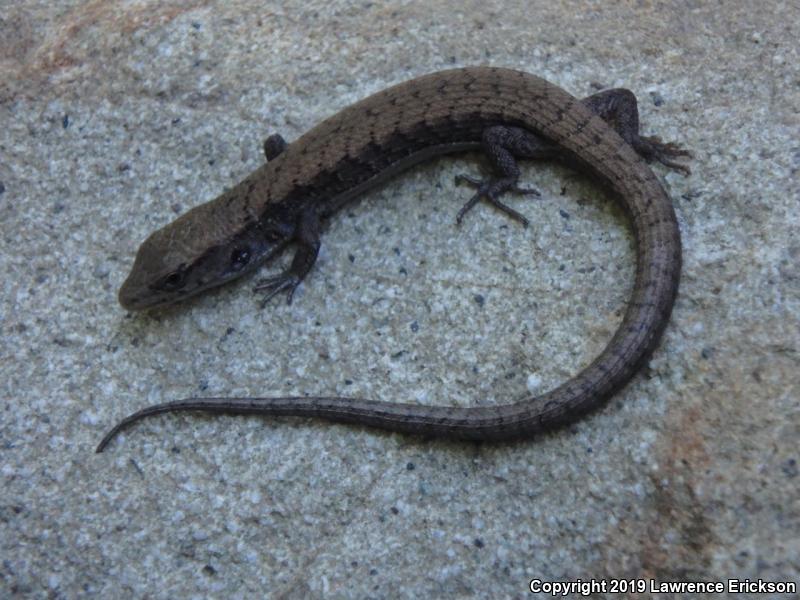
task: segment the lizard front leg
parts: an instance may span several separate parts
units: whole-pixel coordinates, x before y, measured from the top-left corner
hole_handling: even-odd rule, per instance
[[[295,290],[308,274],[316,261],[320,246],[320,221],[315,207],[308,207],[300,214],[292,241],[296,243],[297,249],[289,267],[281,273],[259,280],[253,292],[264,294],[261,304],[262,308],[276,295],[283,291],[287,291],[287,303],[291,304]]]

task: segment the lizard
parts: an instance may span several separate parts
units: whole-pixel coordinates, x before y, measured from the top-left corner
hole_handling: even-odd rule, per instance
[[[260,281],[254,290],[263,295],[262,306],[275,295],[285,293],[290,304],[295,290],[312,268],[319,251],[322,225],[343,207],[395,175],[429,158],[447,153],[482,150],[492,162],[495,174],[483,180],[460,174],[456,179],[477,189],[455,217],[458,224],[477,203],[485,202],[527,227],[529,220],[500,199],[506,193],[539,195],[538,190],[520,187],[518,159],[558,160],[589,174],[613,191],[632,225],[637,257],[634,286],[620,326],[602,352],[575,376],[546,393],[508,404],[475,407],[433,406],[338,397],[192,398],[149,406],[120,421],[95,448],[100,453],[121,430],[146,416],[184,410],[215,413],[305,416],[423,435],[494,441],[528,437],[573,421],[602,404],[628,382],[654,351],[668,322],[677,293],[682,261],[680,231],[671,200],[648,164],[654,160],[688,175],[690,169],[676,158],[692,156],[678,144],[640,135],[637,97],[625,88],[610,89],[579,99],[546,80],[522,71],[482,66],[439,71],[389,87],[338,112],[289,144],[277,133],[264,142],[265,163],[214,200],[197,206],[149,236],[139,248],[131,272],[119,290],[119,303],[133,312],[174,303],[247,274],[292,246],[297,248],[287,269]]]

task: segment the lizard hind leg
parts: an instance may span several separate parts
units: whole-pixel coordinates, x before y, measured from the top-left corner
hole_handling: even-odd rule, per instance
[[[622,88],[616,88],[602,91],[582,99],[581,102],[615,129],[620,136],[633,147],[640,156],[648,162],[655,160],[668,167],[683,172],[685,176],[691,173],[689,167],[673,159],[680,157],[692,157],[691,153],[676,143],[670,142],[663,142],[659,136],[641,136],[639,132],[639,123],[638,106],[636,96],[629,90]]]
[[[483,131],[481,143],[484,150],[500,175],[481,180],[462,174],[455,177],[456,184],[464,182],[476,187],[477,191],[458,212],[456,220],[459,225],[464,217],[479,201],[485,201],[527,227],[529,222],[524,216],[499,200],[500,196],[508,192],[526,195],[540,196],[539,190],[531,188],[521,188],[517,183],[520,173],[516,158],[548,158],[554,155],[556,148],[553,144],[522,128],[507,126],[492,126]]]

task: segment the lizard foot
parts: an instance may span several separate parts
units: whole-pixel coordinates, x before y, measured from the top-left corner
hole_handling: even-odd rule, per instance
[[[676,143],[670,142],[663,142],[659,136],[640,136],[633,145],[638,154],[648,162],[655,160],[672,169],[680,171],[686,176],[690,175],[691,171],[689,167],[679,162],[671,160],[677,157],[684,157],[691,158],[693,154]]]
[[[253,291],[256,293],[264,293],[261,303],[262,310],[272,298],[283,291],[287,291],[287,304],[292,304],[293,294],[301,282],[301,278],[289,272],[285,272],[259,280]]]
[[[477,188],[476,194],[465,203],[458,213],[456,218],[457,224],[460,224],[465,214],[471,210],[479,201],[483,200],[505,213],[510,217],[520,222],[527,228],[529,222],[524,216],[499,200],[499,196],[509,191],[518,194],[540,196],[539,190],[531,188],[522,188],[517,185],[516,178],[503,178],[482,180],[461,174],[456,176],[455,183],[465,182]]]

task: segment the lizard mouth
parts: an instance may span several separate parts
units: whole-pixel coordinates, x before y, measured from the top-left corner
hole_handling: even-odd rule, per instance
[[[152,297],[148,298],[145,300],[138,295],[128,290],[127,291],[124,285],[120,290],[118,296],[118,300],[121,306],[127,310],[133,311],[142,310],[157,305],[157,302],[154,303]]]
[[[140,285],[129,276],[122,285],[118,293],[118,300],[121,306],[127,310],[132,311],[138,311],[156,307],[168,303],[171,299],[160,294],[156,294],[145,286]]]

